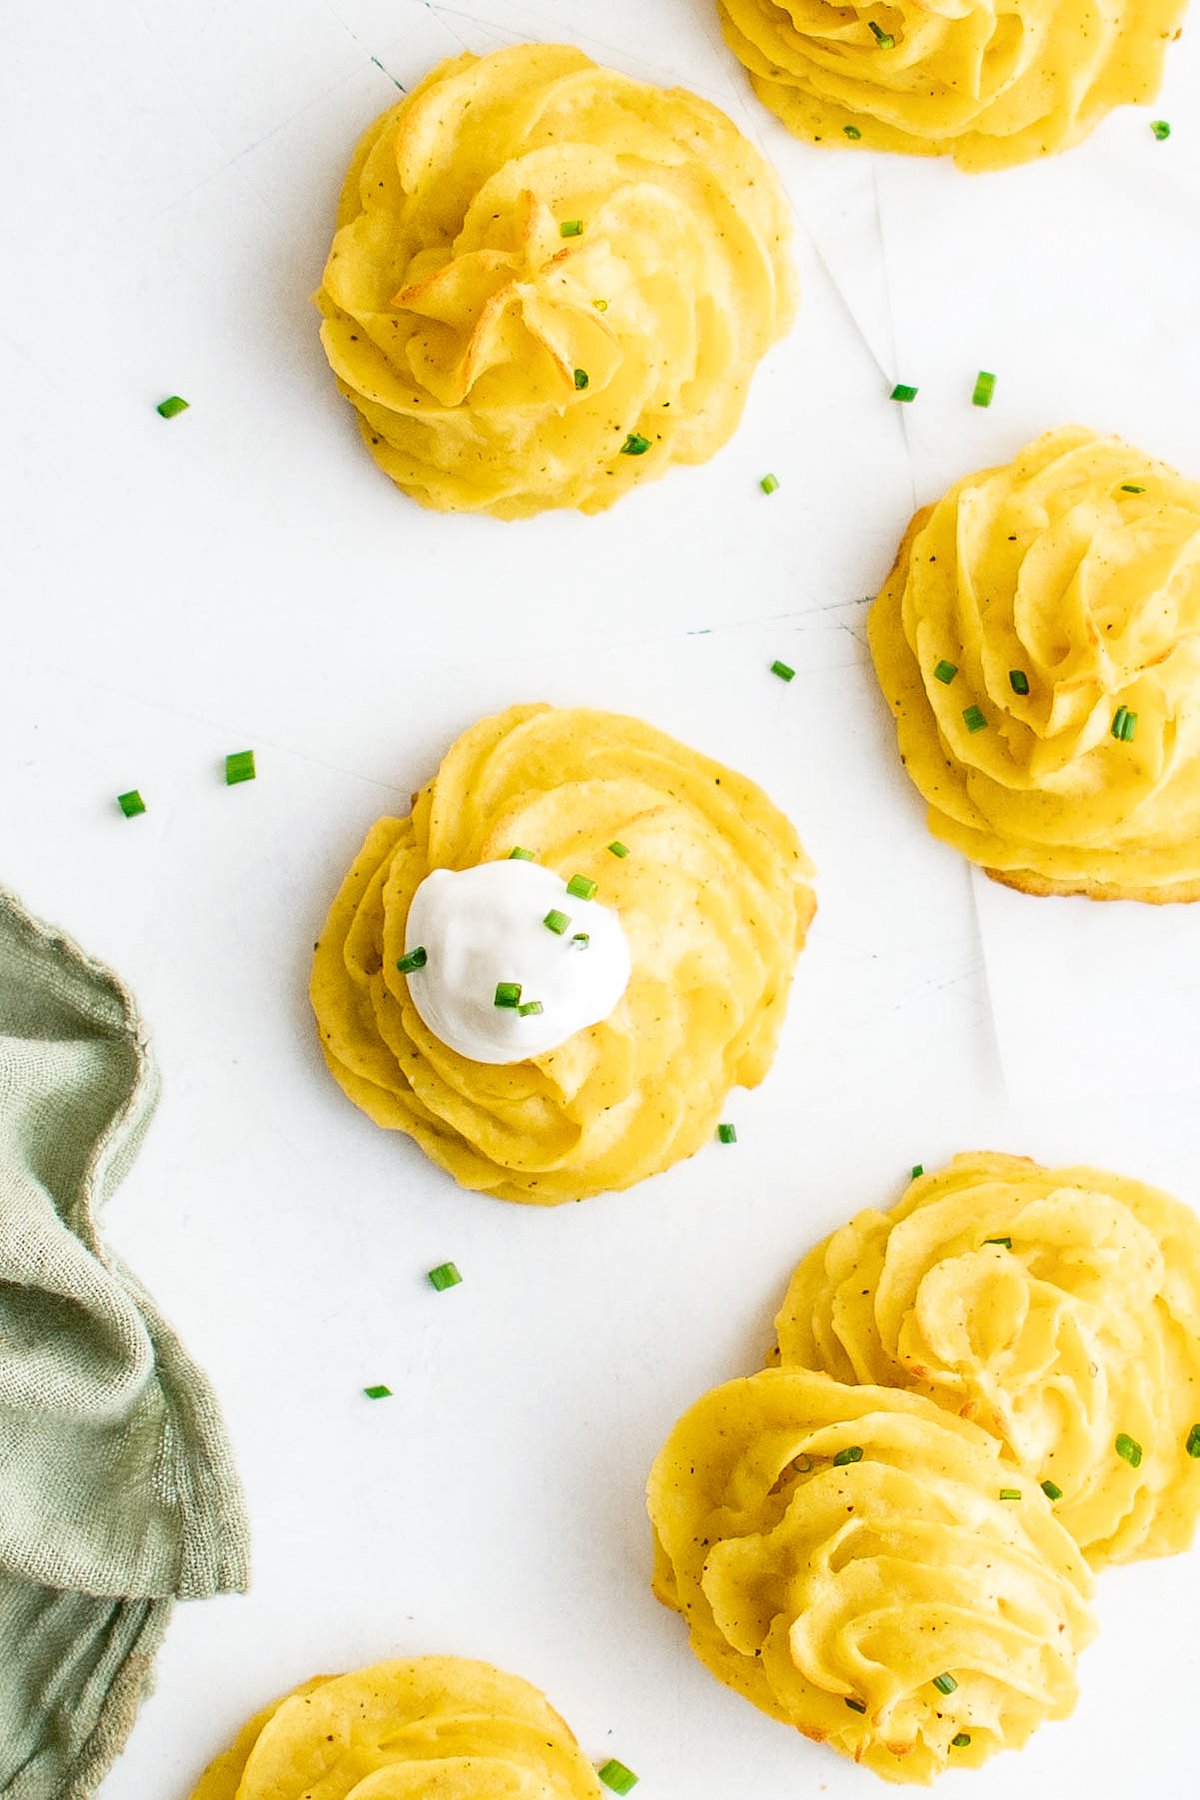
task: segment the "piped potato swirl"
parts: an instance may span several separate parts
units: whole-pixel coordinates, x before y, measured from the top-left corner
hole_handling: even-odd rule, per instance
[[[1200,486],[1119,441],[1074,426],[1046,433],[1006,465],[966,477],[912,520],[891,575],[870,612],[869,636],[880,684],[895,715],[905,769],[927,802],[929,828],[1000,881],[1028,892],[1163,902],[1200,899]]]
[[[318,295],[324,350],[373,457],[399,487],[429,507],[515,519],[557,506],[596,512],[673,464],[706,461],[735,430],[754,366],[792,322],[796,301],[789,211],[776,173],[722,112],[684,89],[662,90],[598,66],[573,47],[528,44],[445,62],[365,132],[346,178],[334,238]]]
[[[730,1382],[706,1394],[676,1425],[651,1472],[647,1499],[656,1537],[656,1593],[687,1621],[694,1651],[719,1678],[769,1714],[897,1782],[926,1783],[947,1767],[979,1765],[998,1749],[1019,1747],[1044,1720],[1066,1717],[1077,1698],[1076,1657],[1094,1634],[1089,1569],[1036,1483],[1018,1474],[995,1439],[919,1395],[871,1386],[848,1388],[820,1373],[788,1366]]]
[[[773,1059],[797,957],[815,908],[808,861],[793,827],[753,782],[633,719],[596,711],[527,705],[485,719],[457,741],[406,817],[376,823],[335,900],[315,951],[311,993],[326,1061],[346,1093],[381,1126],[406,1132],[463,1185],[511,1200],[551,1205],[631,1185],[691,1154],[712,1135],[730,1087],[757,1085]],[[576,873],[596,883],[596,898],[616,910],[631,950],[632,972],[623,996],[609,1016],[544,1054],[502,1066],[473,1061],[442,1044],[422,1021],[400,969],[408,911],[417,888],[432,869],[463,869],[508,856],[518,846],[568,881]]]
[[[864,1211],[811,1252],[797,1268],[776,1323],[782,1363],[823,1369],[842,1381],[901,1385],[977,1422],[998,1438],[1031,1480],[1050,1484],[1057,1516],[1095,1566],[1181,1551],[1191,1543],[1200,1511],[1200,1219],[1180,1201],[1132,1179],[1085,1166],[1050,1170],[1021,1157],[973,1152],[915,1180],[891,1212]]]
[[[887,4],[838,5],[826,0],[718,0],[726,40],[748,70],[756,93],[797,137],[828,146],[952,156],[961,168],[974,171],[1001,168],[1069,148],[1087,136],[1103,116],[1119,105],[1149,102],[1159,88],[1166,46],[1180,31],[1187,0],[893,0]]]

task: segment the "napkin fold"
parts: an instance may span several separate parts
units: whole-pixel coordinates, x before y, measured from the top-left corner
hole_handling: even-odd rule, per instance
[[[86,1800],[124,1747],[175,1599],[245,1589],[248,1576],[248,1533],[243,1499],[213,1391],[144,1290],[99,1239],[98,1215],[134,1160],[157,1101],[158,1081],[134,1002],[117,977],[60,934],[34,921],[14,896],[0,888],[0,1795],[5,1800]]]

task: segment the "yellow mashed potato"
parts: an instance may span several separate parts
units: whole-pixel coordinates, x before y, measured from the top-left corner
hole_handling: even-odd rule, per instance
[[[945,1169],[916,1179],[891,1213],[865,1211],[811,1252],[797,1269],[776,1324],[783,1363],[823,1369],[843,1381],[904,1385],[996,1434],[1031,1478],[1055,1491],[1055,1513],[1095,1566],[1186,1549],[1200,1517],[1200,1220],[1182,1203],[1137,1181],[1088,1167],[1046,1169],[1024,1158],[979,1153],[957,1156]]]
[[[718,0],[726,39],[745,66],[761,99],[797,137],[826,145],[929,155],[950,154],[964,170],[996,169],[1068,148],[1085,137],[1108,111],[1119,105],[1151,101],[1159,87],[1166,44],[1178,34],[1188,0],[894,0],[891,4],[835,5],[823,0]]]
[[[1066,1717],[1076,1700],[1076,1656],[1093,1635],[1090,1572],[1039,1488],[1004,1459],[998,1441],[919,1396],[879,1387],[845,1387],[822,1374],[782,1367],[729,1383],[707,1394],[676,1426],[650,1474],[648,1501],[657,1544],[656,1592],[686,1619],[695,1652],[718,1677],[766,1712],[895,1782],[926,1783],[947,1767],[976,1766],[998,1749],[1019,1747],[1044,1720]]]
[[[790,823],[752,782],[633,719],[600,712],[530,705],[487,718],[457,741],[407,817],[376,823],[333,905],[316,950],[311,993],[327,1064],[347,1094],[380,1125],[408,1133],[464,1186],[516,1201],[552,1204],[629,1186],[692,1153],[712,1135],[730,1087],[757,1085],[770,1066],[787,1002],[793,966],[815,908],[808,860]],[[397,963],[404,951],[406,918],[415,890],[432,868],[461,869],[506,857],[516,845],[565,878],[577,872],[597,882],[601,901],[616,909],[630,945],[633,969],[625,994],[609,1017],[542,1056],[504,1067],[474,1062],[438,1042],[419,1017]],[[628,847],[624,859],[608,854],[613,839]]]
[[[573,47],[528,44],[445,62],[366,131],[350,167],[319,294],[324,350],[372,455],[397,485],[427,506],[519,519],[553,506],[597,512],[673,463],[704,462],[727,440],[740,418],[752,369],[792,322],[796,298],[787,204],[773,170],[717,108],[685,91],[659,89],[598,66]]]
[[[425,1800],[600,1800],[604,1792],[567,1726],[535,1688],[484,1663],[433,1656],[382,1663],[350,1674],[310,1680],[253,1718],[230,1748],[208,1768],[192,1800],[311,1800]]]
[[[1031,892],[1176,902],[1200,897],[1200,486],[1111,437],[1072,427],[1046,433],[1006,466],[967,476],[914,519],[868,624],[879,684],[895,714],[906,771],[928,803],[930,829],[1003,882]]]

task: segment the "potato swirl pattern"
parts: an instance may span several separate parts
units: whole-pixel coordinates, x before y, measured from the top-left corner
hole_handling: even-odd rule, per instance
[[[837,5],[825,0],[718,0],[726,40],[748,70],[757,94],[797,137],[833,146],[952,156],[961,168],[974,171],[1000,168],[1066,149],[1082,140],[1113,107],[1150,101],[1159,89],[1166,44],[1179,34],[1187,0],[892,0],[888,4]]]
[[[705,1396],[677,1424],[650,1474],[648,1502],[657,1542],[656,1592],[687,1620],[695,1652],[717,1676],[766,1712],[896,1782],[926,1783],[947,1766],[976,1766],[998,1749],[1020,1746],[1043,1720],[1066,1717],[1076,1700],[1076,1657],[1094,1634],[1087,1566],[1036,1484],[1018,1476],[993,1438],[917,1395],[876,1387],[847,1388],[818,1372],[782,1367],[728,1383]]]
[[[1110,437],[1073,427],[1046,433],[1006,466],[969,476],[913,519],[891,575],[871,611],[868,631],[880,684],[897,720],[899,746],[909,775],[927,802],[930,829],[1003,883],[1038,894],[1070,893],[1158,902],[1200,899],[1200,486]]]
[[[811,1252],[797,1269],[776,1324],[782,1361],[826,1370],[840,1380],[904,1385],[994,1432],[1032,1479],[1049,1484],[1057,1514],[1094,1566],[1181,1551],[1192,1541],[1200,1506],[1200,1354],[1200,1220],[1182,1203],[1137,1181],[1091,1168],[1045,1169],[1025,1158],[979,1153],[958,1156],[943,1170],[915,1180],[892,1212],[865,1211]]]
[[[405,819],[384,819],[374,827],[333,905],[315,954],[311,993],[327,1063],[346,1093],[382,1126],[405,1131],[463,1185],[517,1201],[552,1204],[630,1185],[694,1152],[712,1133],[731,1085],[757,1085],[770,1066],[788,998],[793,966],[815,908],[808,862],[792,826],[752,782],[635,720],[601,712],[530,705],[487,718],[458,740]],[[398,967],[412,894],[432,868],[461,869],[506,857],[518,845],[565,878],[580,872],[619,914],[632,953],[632,975],[612,1014],[543,1055],[504,1067],[471,1061],[439,1042],[422,1022]],[[621,858],[608,853],[614,839],[629,852]]]
[[[574,48],[537,44],[448,60],[367,130],[345,179],[336,232],[318,296],[325,353],[375,460],[399,487],[429,507],[515,519],[555,506],[597,512],[673,463],[702,463],[730,436],[740,418],[752,369],[793,320],[796,298],[789,211],[775,172],[717,108],[681,89],[662,90],[599,67]]]
[[[232,1747],[209,1766],[192,1800],[305,1800],[318,1792],[325,1800],[481,1800],[601,1800],[604,1791],[566,1724],[532,1685],[480,1662],[434,1656],[383,1663],[345,1675],[314,1678],[250,1720]]]

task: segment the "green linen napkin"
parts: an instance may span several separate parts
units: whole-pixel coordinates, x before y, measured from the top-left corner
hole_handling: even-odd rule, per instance
[[[100,1241],[97,1215],[133,1162],[157,1100],[157,1079],[134,1003],[118,979],[64,937],[32,920],[13,896],[0,888],[0,1795],[6,1800],[86,1800],[123,1748],[175,1599],[246,1588],[249,1540],[243,1500],[218,1409],[210,1387],[141,1286]]]

